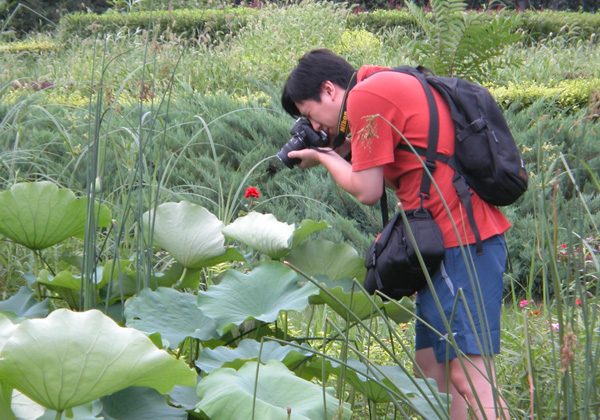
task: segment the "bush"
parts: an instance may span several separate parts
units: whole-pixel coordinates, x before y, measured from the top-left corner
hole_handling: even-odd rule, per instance
[[[588,39],[600,33],[600,14],[547,11],[533,11],[517,12],[503,11],[502,15],[513,22],[516,31],[523,31],[532,42],[559,35],[567,35],[573,38],[582,39]],[[405,10],[378,10],[368,13],[356,13],[348,16],[348,26],[359,26],[376,33],[399,26],[406,26],[410,31],[418,30],[418,26],[412,16]],[[491,22],[498,14],[494,13],[484,13],[472,11],[466,13],[478,14],[480,18]]]
[[[21,34],[42,30],[48,27],[56,27],[61,17],[70,13],[79,11],[86,12],[100,13],[108,9],[109,5],[108,1],[102,0],[50,0],[46,1],[38,0],[26,0],[18,1],[14,0],[8,2],[7,6],[3,12],[0,8],[0,24],[8,28],[12,28],[16,33]]]
[[[70,36],[77,35],[84,37],[92,37],[103,34],[117,32],[123,28],[133,32],[140,29],[150,29],[159,28],[163,31],[168,28],[173,33],[195,37],[202,35],[209,38],[220,38],[226,34],[233,35],[246,24],[249,17],[256,13],[257,9],[230,7],[222,10],[214,9],[184,9],[169,11],[119,13],[108,13],[100,15],[83,13],[75,13],[64,17],[60,22],[60,28]]]

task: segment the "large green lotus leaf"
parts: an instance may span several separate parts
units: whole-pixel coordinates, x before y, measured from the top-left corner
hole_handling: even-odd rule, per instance
[[[301,223],[300,227],[295,230],[292,237],[292,248],[296,247],[299,243],[303,241],[308,235],[316,231],[325,229],[329,229],[331,227],[324,221],[318,222],[308,219],[304,219]]]
[[[59,189],[57,185],[47,181],[32,183],[28,182],[15,184],[10,189],[0,193],[0,233],[13,240],[31,249],[38,250],[44,249],[56,244],[72,236],[80,236],[84,234],[87,210],[87,198],[76,198],[73,192],[68,189]],[[106,206],[97,206],[95,211],[99,213],[98,225],[103,228],[110,224],[110,212]]]
[[[302,378],[309,379],[315,376],[322,380],[322,373],[324,368],[327,376],[332,374],[338,376],[342,375],[353,388],[362,393],[370,400],[377,403],[388,402],[398,399],[406,403],[426,419],[436,420],[440,418],[439,413],[446,410],[445,406],[448,401],[448,395],[437,391],[437,383],[432,379],[422,379],[409,376],[398,366],[367,365],[353,358],[348,358],[344,365],[328,359],[317,358],[310,362],[309,366],[303,369]],[[388,392],[386,388],[390,389],[393,393]],[[440,399],[436,400],[435,395]]]
[[[67,410],[62,415],[61,420],[107,420],[101,415],[102,405],[99,400],[97,400],[92,402]],[[40,417],[36,420],[55,420],[57,417],[57,412],[53,410],[46,410],[43,416]]]
[[[81,405],[130,386],[145,386],[153,388],[162,393],[166,393],[176,384],[192,386],[195,382],[196,375],[184,362],[155,347],[147,336],[134,329],[121,327],[99,311],[74,312],[60,308],[44,319],[35,319],[22,321],[8,338],[1,352],[0,373],[10,384],[33,400],[49,409],[60,411]]]
[[[232,239],[241,243],[274,259],[279,259],[288,253],[291,248],[292,237],[295,230],[295,226],[279,221],[271,214],[262,214],[255,212],[250,213],[237,219],[232,223],[223,229],[223,234]]]
[[[18,420],[29,419],[37,419],[41,417],[46,411],[46,409],[40,405],[36,403],[23,394],[17,390],[13,390],[12,396],[11,407],[14,414]],[[56,419],[56,413],[54,413],[55,417]],[[4,417],[0,417],[0,418],[4,419]]]
[[[154,211],[144,212],[143,221],[148,230],[154,222],[154,243],[165,250],[177,261],[187,268],[197,268],[202,266],[205,261],[213,259],[226,253],[225,238],[222,232],[224,225],[219,219],[202,206],[185,201],[177,203],[172,202],[161,204],[156,210],[156,215],[154,219]]]
[[[53,277],[48,270],[41,270],[38,274],[37,282],[50,286],[61,287],[79,291],[81,286],[81,276],[75,275],[71,272],[66,270],[58,273]]]
[[[33,401],[19,391],[15,390],[13,394],[12,409],[16,416],[16,420],[55,420],[57,417],[57,412],[53,410],[47,410],[42,406]],[[68,410],[60,419],[77,420],[107,420],[99,416],[103,405],[97,400],[96,401]],[[0,417],[4,420],[4,417]]]
[[[109,301],[121,300],[121,295],[125,298],[135,295],[142,285],[138,285],[137,274],[135,270],[135,261],[129,260],[119,260],[117,264],[114,260],[108,260],[103,266],[101,285],[110,285],[110,290],[107,290]],[[157,287],[170,287],[179,281],[186,282],[190,284],[195,282],[196,288],[199,281],[198,269],[190,269],[186,270],[180,263],[175,263],[170,266],[168,270],[162,273],[152,273],[150,280],[150,288],[154,289]],[[196,280],[188,279],[195,277]]]
[[[350,319],[354,319],[352,314],[362,320],[379,316],[378,308],[390,319],[398,323],[403,323],[410,322],[414,317],[415,309],[413,301],[408,297],[404,297],[398,301],[383,301],[380,296],[368,296],[358,289],[355,284],[351,280],[347,278],[334,282],[323,276],[316,276],[315,280],[317,280],[326,290],[321,289],[317,295],[314,295],[309,298],[310,303],[315,304],[326,304],[345,319],[350,315]]]
[[[125,306],[126,325],[149,334],[159,332],[162,338],[167,341],[167,347],[174,349],[188,336],[202,340],[216,339],[220,337],[216,332],[215,324],[212,319],[204,315],[198,307],[196,296],[189,293],[183,293],[170,288],[158,288],[157,290],[143,289],[138,296],[127,300]]]
[[[284,345],[274,341],[265,341],[262,345],[261,350],[261,343],[255,340],[249,339],[244,339],[239,343],[238,347],[234,349],[223,346],[213,349],[207,348],[203,349],[196,362],[196,366],[206,373],[221,367],[231,367],[237,370],[248,361],[257,360],[260,353],[260,362],[265,363],[271,360],[277,360],[284,363],[289,368],[291,368],[300,361],[312,355],[314,353],[307,349],[304,350],[294,346]]]
[[[3,383],[0,378],[0,419],[5,420],[22,420],[15,417],[15,416],[12,398],[13,394],[13,388],[7,384]]]
[[[296,247],[286,256],[286,260],[294,266],[310,276],[323,275],[327,276],[332,281],[337,281],[344,278],[351,278],[364,279],[365,272],[364,257],[359,256],[355,249],[348,245],[344,244],[335,244],[332,242],[324,240],[313,240],[302,244]]]
[[[232,270],[227,272],[220,284],[209,286],[207,290],[198,292],[198,304],[203,313],[215,320],[219,334],[223,334],[233,324],[239,324],[248,319],[254,319],[266,322],[271,322],[275,321],[280,311],[289,310],[302,311],[308,304],[308,297],[318,292],[318,288],[311,283],[299,284],[297,274],[287,266],[275,261],[269,261],[259,266],[249,273],[245,274]]]
[[[7,317],[4,314],[0,313],[0,358],[2,353],[1,353],[4,346],[17,328],[17,324],[15,324]]]
[[[347,403],[341,403],[319,386],[296,376],[281,363],[276,361],[272,361],[267,364],[258,366],[258,382],[255,394],[255,382],[257,378],[257,362],[246,363],[239,371],[228,368],[221,368],[213,371],[199,382],[197,390],[200,401],[197,406],[212,419],[232,420],[236,419],[303,420],[338,420],[349,419],[351,414]],[[288,418],[288,406],[291,410],[291,414]]]
[[[101,398],[103,408],[102,414],[106,420],[186,420],[188,416],[187,412],[183,409],[173,407],[167,404],[167,397],[150,388],[142,387],[130,387],[106,397]]]
[[[180,385],[174,387],[172,391],[170,391],[168,395],[170,404],[176,407],[180,407],[187,411],[194,410],[199,400],[196,393],[196,387],[178,386]]]
[[[49,302],[47,298],[41,302],[38,302],[35,297],[32,290],[28,287],[22,286],[17,293],[6,300],[0,302],[0,312],[5,311],[10,311],[20,318],[28,318],[45,317],[49,312]]]

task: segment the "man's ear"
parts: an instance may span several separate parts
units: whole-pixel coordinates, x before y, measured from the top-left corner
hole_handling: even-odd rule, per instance
[[[330,81],[326,81],[322,83],[321,88],[321,93],[322,93],[326,94],[332,98],[334,98],[334,97],[336,93],[337,86]]]

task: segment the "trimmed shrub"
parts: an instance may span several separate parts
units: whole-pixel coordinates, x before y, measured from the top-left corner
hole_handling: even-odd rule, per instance
[[[516,30],[524,32],[528,38],[534,41],[559,35],[568,35],[574,38],[587,39],[600,33],[600,15],[588,13],[558,12],[545,10],[547,11],[536,11],[514,12],[505,11],[500,12],[515,23]],[[378,10],[368,13],[353,13],[348,18],[348,26],[360,26],[375,33],[398,26],[404,26],[412,30],[418,30],[417,24],[406,10]],[[493,20],[497,12],[482,12],[470,11],[466,13],[479,13],[485,19]]]
[[[101,13],[109,8],[109,2],[104,0],[25,0],[15,1],[8,1],[3,11],[0,7],[0,24],[12,29],[19,34],[42,30],[51,27],[56,27],[61,17],[73,12],[86,12]]]
[[[133,32],[140,29],[150,29],[159,28],[163,30],[168,30],[174,33],[191,37],[197,37],[201,35],[211,38],[220,38],[226,34],[235,34],[238,30],[246,25],[248,17],[253,15],[259,10],[240,7],[230,7],[222,10],[214,9],[181,9],[170,11],[141,12],[123,13],[108,13],[100,15],[94,14],[75,13],[64,17],[60,22],[61,29],[71,36],[76,35],[83,37],[93,37],[100,34],[112,33],[124,29]]]

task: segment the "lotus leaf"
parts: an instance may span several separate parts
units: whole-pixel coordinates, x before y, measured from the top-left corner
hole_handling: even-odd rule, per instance
[[[180,408],[176,408],[167,404],[167,397],[150,388],[142,387],[130,387],[106,397],[101,398],[103,408],[102,414],[106,420],[186,420],[188,416],[187,412]]]
[[[301,223],[300,227],[295,230],[292,237],[292,248],[294,248],[306,238],[310,234],[316,231],[330,228],[328,224],[324,221],[318,222],[308,219],[304,219]]]
[[[324,240],[314,240],[302,244],[295,248],[286,256],[286,260],[294,266],[310,276],[314,276],[319,274],[327,276],[332,281],[337,281],[344,278],[356,278],[362,280],[365,274],[364,257],[359,256],[355,249],[348,245],[344,244],[335,244],[332,242]]]
[[[196,387],[181,386],[177,385],[173,389],[168,395],[170,404],[174,406],[182,408],[189,411],[194,410],[199,400],[196,394]]]
[[[31,400],[17,390],[12,390],[12,398],[9,402],[12,413],[5,413],[0,410],[0,414],[3,414],[2,419],[18,420],[39,419],[46,411],[43,407]]]
[[[49,286],[60,287],[79,291],[81,286],[82,276],[76,275],[69,271],[62,271],[58,273],[53,278],[48,270],[40,270],[37,281],[42,284]]]
[[[143,289],[138,297],[131,298],[126,301],[125,310],[126,325],[149,334],[159,332],[164,340],[168,340],[168,348],[176,348],[187,336],[203,340],[209,340],[218,338],[214,321],[210,318],[204,315],[198,307],[196,296],[169,288],[158,288],[157,290]]]
[[[12,321],[0,312],[0,356],[4,346],[17,328],[17,325],[12,322]]]
[[[31,289],[27,287],[22,286],[17,293],[6,300],[0,302],[0,311],[11,311],[18,317],[28,318],[43,317],[49,313],[49,302],[47,298],[41,302],[37,301]]]
[[[203,313],[215,320],[219,334],[223,334],[233,324],[239,324],[248,319],[254,319],[269,322],[275,321],[280,311],[289,310],[302,311],[308,304],[308,297],[318,292],[317,287],[310,283],[299,285],[297,273],[281,263],[274,261],[269,261],[259,266],[248,274],[244,274],[233,270],[226,273],[220,284],[209,286],[207,290],[198,292],[198,304]]]
[[[192,386],[195,382],[196,375],[183,362],[172,357],[164,351],[156,348],[144,334],[134,329],[121,327],[99,311],[74,312],[60,308],[43,319],[26,320],[17,325],[0,352],[0,377],[33,400],[47,408],[61,412],[70,408],[82,405],[130,386],[145,386],[153,388],[162,393],[166,393],[176,384]]]
[[[244,339],[239,344],[237,348],[233,349],[223,346],[213,349],[207,348],[203,349],[196,362],[196,366],[205,372],[209,372],[217,368],[224,367],[231,367],[238,369],[245,363],[250,360],[258,360],[259,354],[261,358],[260,362],[265,363],[271,360],[277,360],[282,362],[290,368],[301,360],[313,355],[313,352],[296,347],[287,345],[282,345],[274,341],[266,341],[262,343],[251,339]]]
[[[61,420],[107,420],[101,415],[102,405],[97,399],[96,401],[66,410],[65,414],[61,416]],[[42,416],[36,420],[57,420],[57,412],[53,410],[46,410],[43,416]]]
[[[246,363],[239,371],[228,368],[216,369],[198,383],[197,390],[200,401],[197,406],[212,419],[299,420],[335,420],[349,419],[351,414],[347,403],[342,403],[326,392],[319,386],[296,376],[278,361],[272,361],[265,365],[259,365],[255,362]],[[292,409],[288,417],[287,408]],[[258,381],[255,393],[255,380]]]
[[[16,416],[16,420],[55,420],[57,417],[57,412],[53,410],[47,410],[42,406],[36,403],[20,392],[15,390],[13,394],[12,409]],[[69,420],[107,420],[100,416],[102,405],[97,399],[96,401],[68,410],[66,415],[60,418],[66,418]]]
[[[0,418],[3,420],[21,420],[16,418],[12,408],[12,401],[13,389],[9,385],[5,384],[0,380]]]
[[[147,229],[153,228],[153,238],[156,245],[164,249],[177,261],[187,268],[201,268],[205,262],[220,256],[226,253],[225,238],[222,232],[224,225],[219,219],[202,206],[185,201],[177,203],[170,202],[162,204],[155,211],[144,212],[143,221]]]
[[[339,376],[343,374],[344,378],[358,391],[363,393],[368,399],[374,402],[390,402],[394,400],[400,400],[408,405],[426,419],[438,420],[441,416],[439,412],[447,412],[448,395],[438,392],[436,382],[432,379],[422,379],[409,376],[400,366],[383,366],[371,364],[367,365],[353,358],[348,358],[344,364],[329,360],[313,359],[308,368],[303,369],[303,377],[308,379],[312,376],[322,378],[323,362],[325,366],[325,371],[327,375],[333,374]],[[386,390],[386,387],[391,390],[392,394]]]
[[[269,214],[262,214],[255,212],[251,212],[245,216],[239,218],[223,229],[223,234],[230,238],[243,244],[274,259],[279,259],[288,253],[291,248],[292,237],[296,228],[292,225],[277,221],[273,215]]]
[[[316,280],[327,290],[320,290],[318,295],[311,296],[309,300],[311,304],[326,304],[345,319],[350,316],[353,320],[355,316],[362,320],[379,316],[378,308],[390,319],[398,323],[405,323],[411,321],[414,317],[415,309],[413,301],[408,297],[404,297],[400,300],[384,302],[380,296],[368,296],[357,287],[353,282],[348,279],[344,279],[336,282],[329,281],[326,277],[316,276]]]
[[[53,183],[46,181],[40,182],[28,182],[15,184],[10,189],[0,193],[0,233],[30,249],[37,250],[45,249],[62,241],[72,236],[80,236],[84,234],[88,203],[86,198],[76,198],[72,191],[67,189],[60,189]],[[110,222],[110,212],[106,206],[97,206],[95,212],[99,212],[98,225],[102,227],[108,226]]]

